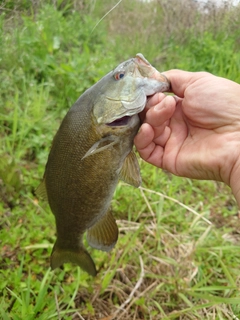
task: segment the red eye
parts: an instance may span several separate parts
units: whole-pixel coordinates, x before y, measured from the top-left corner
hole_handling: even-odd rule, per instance
[[[124,72],[119,72],[115,74],[115,79],[118,80],[122,79],[124,76]]]

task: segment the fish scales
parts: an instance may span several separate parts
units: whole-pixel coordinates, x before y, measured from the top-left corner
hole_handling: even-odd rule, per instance
[[[167,79],[148,63],[148,62],[140,53],[136,57],[121,64],[84,93],[69,110],[62,122],[59,129],[54,138],[46,166],[43,181],[37,190],[37,194],[48,200],[51,210],[55,216],[57,233],[57,239],[51,255],[51,267],[54,269],[66,262],[76,263],[84,270],[94,276],[97,272],[93,261],[82,242],[83,234],[87,231],[87,240],[92,247],[105,251],[112,250],[118,238],[118,229],[111,212],[110,203],[117,185],[119,178],[137,187],[141,184],[140,172],[136,157],[132,150],[134,138],[140,126],[140,121],[138,115],[145,107],[148,95],[163,91],[168,91],[170,85]]]

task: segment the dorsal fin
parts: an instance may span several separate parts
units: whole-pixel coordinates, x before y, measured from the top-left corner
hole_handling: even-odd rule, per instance
[[[35,191],[36,196],[46,201],[48,201],[47,191],[46,188],[45,179],[43,179],[43,180],[40,184]]]

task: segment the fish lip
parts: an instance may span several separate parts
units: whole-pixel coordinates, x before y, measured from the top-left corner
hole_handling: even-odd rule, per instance
[[[138,53],[137,53],[135,57],[136,58],[133,58],[134,60],[138,65],[142,65],[152,67],[148,60],[142,55],[144,54]]]
[[[137,53],[134,59],[134,61],[138,67],[140,73],[143,77],[145,76],[151,79],[154,79],[161,82],[165,84],[165,86],[163,90],[160,92],[170,92],[171,90],[171,83],[169,79],[162,73],[160,72],[150,64],[150,63],[141,53]],[[151,69],[151,73],[150,71]]]

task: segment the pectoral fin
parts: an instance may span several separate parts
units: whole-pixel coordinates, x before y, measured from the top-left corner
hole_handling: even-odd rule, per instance
[[[100,220],[92,227],[87,231],[87,240],[89,244],[90,245],[94,248],[104,251],[109,251],[113,248],[117,241],[118,237],[118,228],[115,220],[111,213],[110,209],[103,217],[101,220]]]
[[[140,170],[138,162],[136,155],[132,150],[125,159],[123,166],[120,172],[120,179],[133,186],[138,187],[141,185],[141,179]]]
[[[41,198],[46,201],[48,201],[47,191],[46,188],[45,179],[43,179],[43,180],[40,184],[35,191],[35,193],[37,196],[37,197]]]
[[[59,267],[65,263],[69,262],[74,263],[81,267],[81,268],[92,276],[95,276],[97,273],[95,265],[91,257],[87,251],[82,247],[76,250],[61,249],[58,245],[57,241],[53,248],[51,256],[51,268],[54,269]]]
[[[104,150],[115,144],[119,141],[119,138],[116,136],[109,136],[105,137],[96,142],[87,152],[83,157],[82,160],[87,157],[91,155],[95,154]]]

